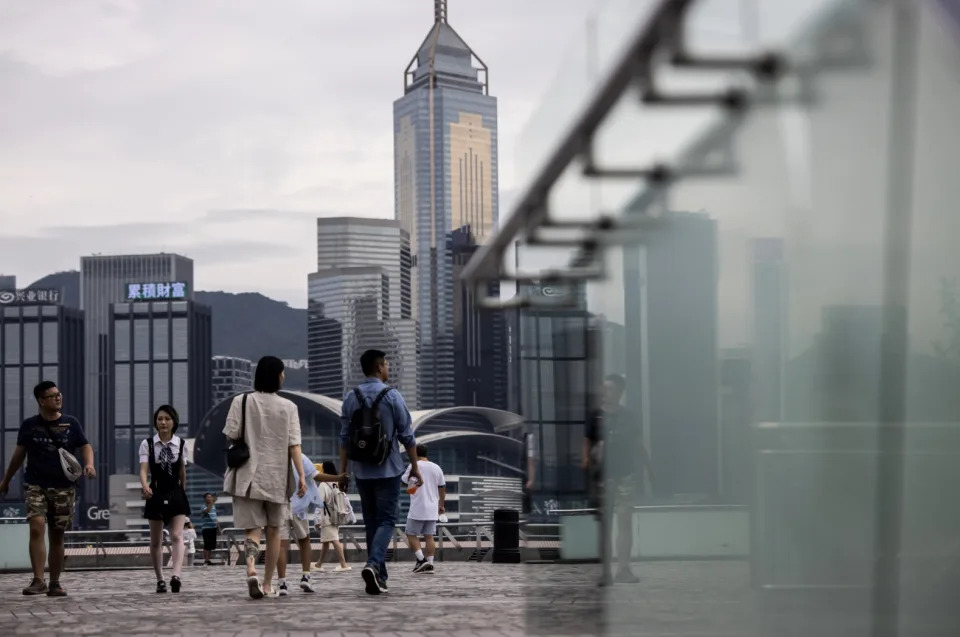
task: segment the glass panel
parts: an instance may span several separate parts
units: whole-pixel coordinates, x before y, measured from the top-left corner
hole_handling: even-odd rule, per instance
[[[170,392],[170,383],[168,375],[170,370],[168,363],[153,363],[153,393],[154,409],[161,404],[170,404],[171,399]]]
[[[46,321],[42,324],[43,336],[43,364],[58,364],[59,330],[59,323],[52,321]]]
[[[36,364],[40,362],[39,358],[40,356],[39,325],[35,322],[31,322],[23,324],[23,363],[28,364]]]
[[[114,352],[115,360],[119,362],[130,360],[131,349],[130,344],[130,324],[129,320],[119,319],[114,322]]]
[[[134,342],[134,359],[137,361],[144,361],[149,360],[150,354],[150,320],[138,318],[133,321],[134,325],[134,332],[133,336]]]
[[[151,383],[150,380],[150,365],[147,363],[136,363],[134,367],[133,398],[134,404],[134,424],[143,426],[151,424],[152,411],[154,407],[151,405],[150,396]]]
[[[13,323],[4,323],[4,362],[7,364],[19,364],[21,351],[20,344],[20,322]]]
[[[131,368],[129,364],[117,364],[114,369],[115,379],[115,420],[118,427],[127,426],[131,424],[130,408],[131,386],[130,372]]]
[[[181,423],[192,427],[195,423],[189,423],[189,381],[188,364],[184,362],[173,363],[173,381],[172,386],[173,392],[171,404],[178,412],[181,419]]]
[[[131,429],[127,427],[117,427],[115,432],[116,438],[116,474],[136,474],[139,470],[139,465],[138,458],[135,457],[139,443],[134,444],[131,434]]]
[[[169,326],[166,317],[160,315],[153,323],[153,356],[154,360],[164,360],[168,359],[170,350],[169,333]]]
[[[179,360],[183,360],[187,358],[188,354],[188,332],[187,319],[182,317],[177,317],[172,320],[172,358]]]
[[[14,428],[19,429],[22,420],[21,413],[22,398],[21,387],[21,377],[20,368],[16,367],[9,367],[4,370],[4,394],[5,398],[3,407],[4,415],[5,428],[10,429]]]
[[[48,380],[58,384],[59,381],[59,367],[55,366],[43,366],[42,380]]]
[[[39,367],[33,366],[28,367],[24,367],[22,372],[23,376],[22,402],[24,409],[24,416],[31,415],[37,412],[38,408],[36,400],[33,394],[34,388],[40,381],[39,372]]]

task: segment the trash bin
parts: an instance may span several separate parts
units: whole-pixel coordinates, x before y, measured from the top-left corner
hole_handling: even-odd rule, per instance
[[[492,559],[493,563],[521,563],[521,558],[519,544],[520,522],[519,510],[499,509],[494,511],[493,520],[494,547]]]

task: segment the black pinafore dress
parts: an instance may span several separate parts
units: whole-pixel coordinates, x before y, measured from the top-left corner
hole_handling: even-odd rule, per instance
[[[151,437],[147,442],[150,450],[149,457],[149,467],[151,478],[150,487],[153,493],[152,497],[146,501],[144,509],[144,518],[150,520],[161,520],[164,524],[168,524],[172,518],[178,515],[190,516],[191,510],[183,486],[180,481],[180,469],[184,460],[184,439],[180,440],[179,454],[176,462],[170,463],[167,469],[157,460],[154,442]]]

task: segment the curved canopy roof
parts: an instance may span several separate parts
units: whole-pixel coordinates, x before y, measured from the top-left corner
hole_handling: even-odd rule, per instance
[[[492,408],[473,406],[454,406],[454,407],[426,410],[418,410],[411,412],[413,431],[435,424],[449,427],[476,430],[480,422],[488,426],[481,427],[491,433],[504,434],[520,428],[524,419],[519,415],[512,412]],[[280,394],[313,402],[336,417],[341,416],[342,400],[323,395],[308,392],[281,390]],[[233,400],[231,396],[224,401]]]

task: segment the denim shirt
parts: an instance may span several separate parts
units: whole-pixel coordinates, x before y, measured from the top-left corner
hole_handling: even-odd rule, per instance
[[[382,465],[375,465],[350,461],[350,472],[355,479],[376,479],[400,476],[405,471],[405,465],[400,454],[400,445],[405,448],[416,444],[412,426],[412,420],[408,409],[399,391],[394,388],[384,396],[380,403],[380,417],[386,436],[391,439],[396,438],[401,445],[394,444],[389,457]],[[349,428],[352,415],[359,407],[356,396],[352,388],[345,394],[342,404],[340,441],[342,447],[349,447]],[[381,390],[387,386],[380,379],[368,377],[360,383],[359,388],[367,406],[371,405]]]

